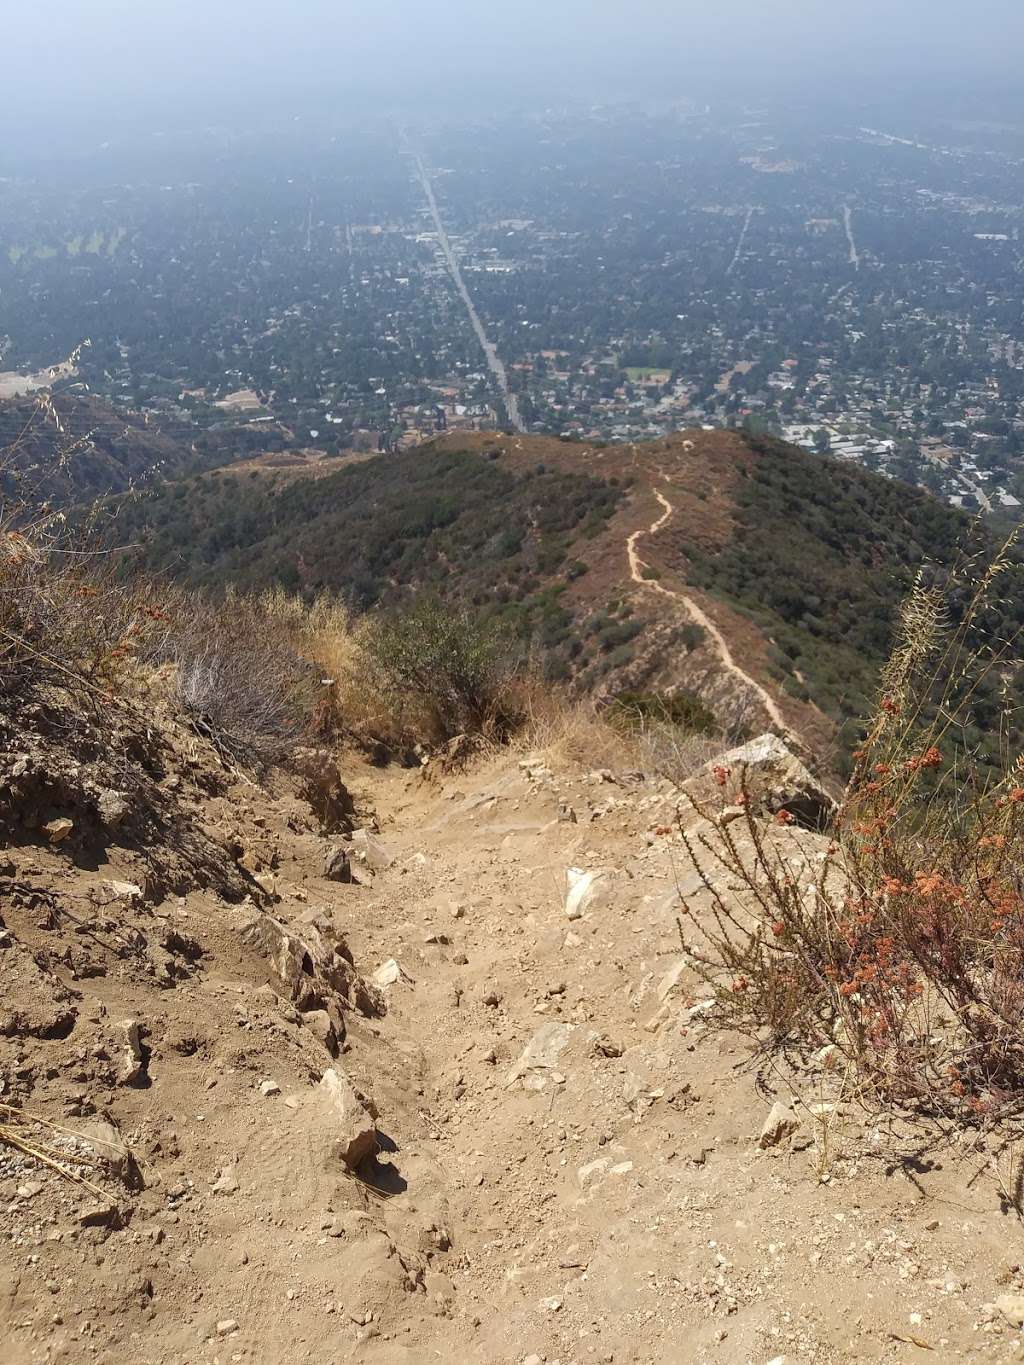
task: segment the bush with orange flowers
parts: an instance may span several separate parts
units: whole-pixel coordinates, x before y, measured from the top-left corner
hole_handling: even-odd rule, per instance
[[[726,824],[704,810],[707,820],[682,831],[711,913],[684,905],[683,940],[699,973],[715,988],[722,1024],[748,1032],[764,1050],[833,1046],[846,1057],[865,1097],[972,1122],[1024,1111],[1024,755],[1009,755],[994,781],[965,742],[972,692],[983,678],[1008,677],[1017,666],[1020,631],[978,650],[975,629],[1010,557],[1008,548],[977,580],[956,625],[946,621],[947,587],[918,585],[903,611],[896,647],[882,679],[879,705],[855,756],[853,773],[827,842],[812,834],[760,823],[746,806],[745,819]]]

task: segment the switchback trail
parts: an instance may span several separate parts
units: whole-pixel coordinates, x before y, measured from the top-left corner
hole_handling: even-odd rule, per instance
[[[654,495],[665,510],[648,528],[635,531],[627,538],[626,546],[631,578],[636,583],[682,604],[695,622],[704,629],[713,642],[724,670],[734,676],[747,688],[753,691],[765,709],[772,723],[784,733],[789,733],[789,727],[778,706],[767,690],[736,663],[727,642],[719,629],[692,597],[668,588],[658,581],[644,578],[642,572],[644,565],[637,551],[637,542],[643,535],[654,535],[666,525],[674,513],[674,507],[660,490],[654,489]]]

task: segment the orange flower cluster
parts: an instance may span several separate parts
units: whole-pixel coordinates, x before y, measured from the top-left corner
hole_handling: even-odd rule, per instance
[[[904,764],[908,771],[914,772],[924,769],[935,769],[941,766],[943,760],[940,750],[933,745],[923,754],[912,758]]]

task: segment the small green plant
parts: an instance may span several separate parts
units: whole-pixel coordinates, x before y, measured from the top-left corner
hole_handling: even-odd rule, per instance
[[[442,741],[467,732],[506,737],[519,721],[519,709],[514,700],[512,684],[520,661],[520,649],[500,625],[442,601],[427,599],[408,610],[368,619],[362,635],[362,646],[369,665],[369,680],[383,691],[414,728],[420,728],[423,740]]]
[[[691,733],[716,734],[719,728],[714,714],[697,696],[683,692],[645,694],[632,692],[622,692],[616,696],[609,710],[609,719],[636,730],[648,729],[652,724],[673,726]]]

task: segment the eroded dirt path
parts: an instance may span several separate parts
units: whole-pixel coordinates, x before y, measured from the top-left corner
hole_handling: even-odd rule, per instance
[[[737,664],[721,631],[694,599],[688,595],[666,587],[659,580],[644,578],[643,571],[645,565],[638,552],[637,545],[642,536],[656,534],[668,523],[674,512],[674,507],[659,489],[653,489],[654,495],[664,510],[649,528],[635,531],[627,538],[626,546],[631,578],[637,584],[680,603],[694,620],[710,637],[718,654],[723,670],[738,680],[744,688],[753,692],[775,726],[788,733],[789,727],[778,705],[766,689]]]
[[[72,1038],[49,1037],[49,1001],[33,951],[49,938],[49,960],[64,940],[31,900],[6,905],[5,987],[18,1050],[0,1076],[39,1078],[34,1100],[77,1128],[88,1117],[59,1104],[80,1094],[116,1119],[143,1166],[142,1188],[120,1188],[121,1221],[97,1215],[81,1192],[17,1152],[0,1150],[0,1332],[2,1365],[437,1365],[851,1365],[865,1361],[964,1360],[993,1365],[1020,1358],[991,1301],[1000,1293],[1024,1294],[1024,1274],[993,1181],[978,1178],[985,1154],[938,1147],[911,1121],[863,1111],[834,1070],[753,1069],[747,1040],[708,1026],[717,1005],[678,941],[681,908],[697,923],[713,916],[717,904],[689,861],[677,825],[679,790],[637,775],[581,770],[552,755],[503,752],[455,774],[351,769],[363,810],[376,812],[372,863],[356,884],[325,879],[325,844],[291,800],[240,789],[205,810],[243,835],[247,859],[273,871],[273,917],[300,946],[319,924],[386,993],[387,1010],[346,1010],[346,1039],[337,1059],[282,991],[277,968],[251,945],[252,905],[225,905],[204,889],[153,907],[102,911],[141,932],[165,921],[201,942],[202,954],[161,989],[117,955],[75,987],[80,1016]],[[315,1103],[321,1075],[334,1065],[376,1102],[380,1155],[355,1175],[333,1153],[338,1124]],[[148,1084],[137,1088],[105,1080],[126,1015],[146,1026]],[[822,836],[771,825],[764,832],[796,875],[821,858]],[[65,895],[68,867],[54,851],[31,849],[20,871]],[[772,1102],[794,1098],[793,1137],[763,1148],[758,1138]],[[565,903],[568,868],[594,873],[597,895],[577,908]],[[77,892],[101,889],[90,871],[77,869]],[[740,821],[730,838],[750,856],[749,836]],[[81,936],[69,929],[65,941],[85,966]],[[714,826],[698,820],[690,839],[714,839]],[[120,862],[100,874],[131,875]]]

